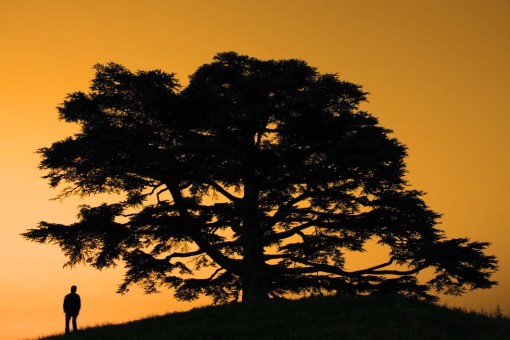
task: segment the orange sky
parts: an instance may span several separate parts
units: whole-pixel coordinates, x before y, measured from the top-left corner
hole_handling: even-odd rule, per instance
[[[365,109],[380,118],[382,125],[395,131],[394,136],[409,147],[408,178],[413,186],[428,193],[425,199],[432,209],[443,214],[442,227],[449,237],[468,236],[475,240],[492,242],[489,252],[499,257],[501,270],[494,276],[500,283],[499,287],[444,300],[447,304],[476,309],[494,310],[498,302],[506,314],[510,311],[510,211],[509,207],[510,140],[510,2],[503,0],[386,0],[320,0],[312,1],[256,0],[174,1],[138,0],[126,1],[0,0],[0,185],[1,191],[0,250],[0,339],[16,339],[63,331],[62,297],[76,283],[84,305],[79,321],[83,325],[124,321],[175,310],[189,308],[189,304],[176,303],[168,293],[146,296],[136,289],[124,297],[114,294],[123,270],[96,271],[88,268],[61,269],[65,260],[57,247],[36,245],[23,240],[19,234],[42,220],[66,223],[74,220],[80,200],[48,201],[58,193],[50,190],[37,169],[39,158],[33,151],[70,134],[73,128],[57,120],[56,107],[68,92],[87,89],[95,63],[115,61],[133,70],[157,68],[176,73],[183,81],[200,65],[209,61],[218,52],[232,50],[262,59],[300,58],[324,72],[338,72],[343,79],[360,84],[371,94]]]

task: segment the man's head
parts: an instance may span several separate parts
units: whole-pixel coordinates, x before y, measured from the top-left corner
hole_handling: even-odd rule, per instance
[[[71,286],[71,292],[73,292],[73,293],[77,291],[77,287],[78,286],[75,285]]]

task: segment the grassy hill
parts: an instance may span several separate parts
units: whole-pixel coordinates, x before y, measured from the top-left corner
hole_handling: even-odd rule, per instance
[[[170,339],[174,340],[187,339],[200,340],[211,339],[305,339],[309,340],[320,339],[460,339],[510,339],[510,319],[490,317],[470,312],[466,312],[394,296],[390,297],[351,297],[317,298],[294,301],[271,301],[249,305],[235,304],[197,309],[182,313],[176,313],[141,320],[119,325],[110,325],[86,329],[69,336],[50,336],[42,339]]]

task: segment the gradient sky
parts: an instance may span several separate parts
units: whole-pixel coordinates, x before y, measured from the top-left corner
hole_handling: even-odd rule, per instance
[[[0,339],[13,339],[62,332],[65,320],[60,305],[71,284],[76,284],[84,302],[79,322],[83,325],[125,321],[176,310],[184,310],[207,301],[191,304],[177,303],[168,292],[147,296],[136,288],[123,297],[114,293],[122,277],[122,268],[100,272],[89,268],[62,269],[65,259],[57,247],[31,244],[18,235],[41,220],[68,223],[74,220],[80,200],[50,201],[58,192],[50,189],[37,168],[40,159],[35,150],[70,135],[76,128],[59,121],[55,107],[71,92],[87,89],[94,74],[94,63],[117,62],[133,70],[159,69],[176,73],[184,84],[192,72],[219,52],[232,50],[261,59],[300,58],[324,72],[338,73],[342,79],[363,85],[370,94],[365,109],[378,117],[383,126],[394,130],[394,136],[409,147],[408,178],[413,187],[427,192],[426,201],[432,209],[443,214],[442,227],[449,237],[469,237],[474,240],[492,242],[488,252],[500,259],[500,271],[493,277],[501,283],[496,288],[443,299],[448,305],[493,312],[498,303],[507,315],[510,310],[510,183],[510,1],[484,0],[326,0],[304,1],[292,0],[136,1],[0,0],[0,181],[1,199],[0,242]]]

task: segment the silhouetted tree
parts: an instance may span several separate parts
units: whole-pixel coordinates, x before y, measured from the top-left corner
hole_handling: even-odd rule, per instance
[[[39,151],[42,156],[41,168],[52,187],[67,183],[59,197],[107,193],[120,194],[118,203],[81,207],[77,222],[70,225],[42,222],[22,235],[32,241],[57,244],[69,259],[67,265],[86,263],[100,269],[124,262],[126,269],[125,280],[118,289],[124,293],[132,283],[141,284],[147,292],[154,292],[160,285],[174,288],[177,299],[192,300],[204,293],[218,302],[238,299],[241,292],[243,301],[254,301],[296,293],[372,294],[394,292],[433,300],[430,290],[459,295],[468,289],[487,288],[497,284],[489,278],[498,266],[495,257],[483,254],[489,243],[471,242],[467,238],[447,239],[437,227],[439,215],[429,209],[422,199],[423,193],[409,188],[404,178],[406,149],[370,114],[358,108],[367,96],[360,86],[341,80],[335,74],[322,74],[301,60],[264,61],[229,52],[217,54],[212,63],[203,65],[191,76],[189,85],[182,90],[174,75],[158,71],[139,71],[134,74],[119,64],[98,65],[89,93],[77,92],[70,94],[58,109],[62,120],[82,126],[80,132]],[[363,252],[368,241],[375,241],[389,248],[387,262],[349,272],[344,266],[346,252]],[[416,275],[426,268],[432,269],[429,280],[421,284]]]

